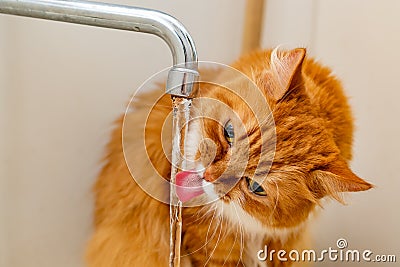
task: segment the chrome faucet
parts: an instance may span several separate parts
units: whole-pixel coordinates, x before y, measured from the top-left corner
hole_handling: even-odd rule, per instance
[[[172,155],[170,203],[170,252],[169,267],[180,267],[180,249],[182,222],[182,204],[178,199],[175,192],[175,176],[182,163],[182,154],[180,150],[181,137],[181,131],[184,126],[187,132],[186,124],[189,119],[191,101],[194,91],[194,87],[199,75],[197,67],[197,54],[194,42],[185,27],[175,18],[159,11],[142,8],[111,4],[83,1],[39,0],[0,0],[0,13],[80,24],[123,30],[153,34],[163,39],[168,45],[171,51],[173,59],[173,66],[169,72],[166,87],[166,93],[171,94],[173,101],[173,142]]]

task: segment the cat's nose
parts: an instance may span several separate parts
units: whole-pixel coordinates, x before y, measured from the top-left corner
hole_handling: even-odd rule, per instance
[[[207,169],[204,173],[204,179],[209,182],[212,182],[216,180],[214,175],[213,175],[211,170],[209,169]]]

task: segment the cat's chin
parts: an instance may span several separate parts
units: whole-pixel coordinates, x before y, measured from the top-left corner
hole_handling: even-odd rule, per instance
[[[288,239],[288,237],[301,231],[306,225],[306,221],[299,224],[299,225],[292,227],[274,227],[265,225],[261,222],[245,211],[241,206],[239,202],[235,200],[227,201],[220,198],[214,204],[222,217],[232,224],[232,227],[240,227],[244,233],[250,236],[262,236],[268,238],[278,239],[284,242]]]

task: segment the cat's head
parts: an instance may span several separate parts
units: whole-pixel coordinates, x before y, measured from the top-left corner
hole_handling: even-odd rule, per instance
[[[313,88],[307,88],[302,70],[306,52],[304,48],[288,51],[257,52],[241,59],[232,66],[244,74],[237,77],[220,76],[218,84],[205,83],[200,86],[199,97],[193,100],[193,119],[190,124],[186,144],[188,155],[193,161],[193,167],[203,179],[209,197],[219,197],[224,210],[223,214],[233,221],[238,220],[238,216],[258,226],[253,227],[286,228],[295,227],[305,221],[319,200],[328,195],[340,201],[341,192],[368,190],[372,185],[357,176],[350,170],[344,157],[351,152],[340,151],[338,142],[351,143],[351,140],[340,140],[341,133],[335,133],[329,128],[327,119],[322,118],[316,103],[309,96],[318,92]],[[343,124],[348,123],[351,128],[351,118],[349,113],[347,118],[343,118]],[[324,82],[315,80],[307,83],[308,87]],[[351,139],[351,130],[347,129],[349,139]],[[326,112],[334,112],[335,107]]]

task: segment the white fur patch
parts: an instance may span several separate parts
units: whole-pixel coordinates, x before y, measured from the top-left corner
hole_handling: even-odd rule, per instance
[[[197,153],[201,139],[201,129],[200,125],[199,120],[195,120],[197,121],[192,121],[189,126],[190,126],[188,130],[187,135],[185,138],[185,142],[184,146],[185,152],[185,158],[183,164],[184,169],[189,170],[195,169],[199,170],[201,166],[196,166],[195,157]]]
[[[229,204],[225,204],[227,203],[221,201],[223,206],[222,208],[222,212],[225,217],[231,222],[243,226],[247,234],[258,235],[266,234],[265,233],[265,227],[257,220],[245,211],[243,209],[239,203],[235,201],[231,201]]]
[[[259,221],[243,210],[243,209],[239,203],[235,201],[233,201],[228,204],[221,201],[220,202],[222,205],[222,212],[225,217],[234,224],[238,224],[241,228],[244,233],[244,239],[243,243],[245,247],[244,248],[244,253],[242,259],[245,266],[267,266],[266,262],[262,262],[258,260],[257,256],[257,252],[264,247],[264,241],[266,234],[266,228]]]
[[[245,211],[238,202],[232,201],[228,204],[226,204],[221,201],[223,203],[223,207],[222,214],[227,218],[233,223],[242,225],[244,228],[247,235],[254,236],[258,236],[269,237],[279,239],[283,242],[285,242],[290,234],[300,230],[304,225],[304,223],[299,225],[295,227],[287,228],[276,228],[268,227],[264,225],[258,220]]]

